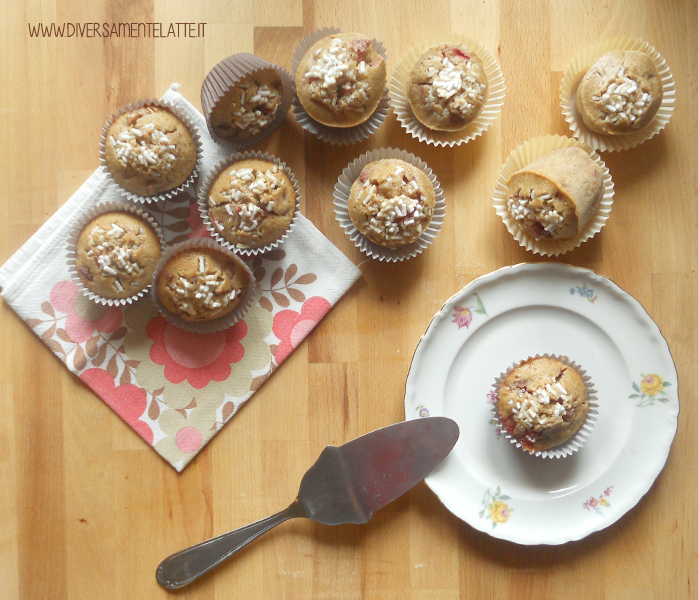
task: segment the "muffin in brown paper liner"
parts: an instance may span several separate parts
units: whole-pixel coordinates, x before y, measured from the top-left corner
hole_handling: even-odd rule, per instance
[[[293,102],[293,108],[294,114],[301,127],[325,142],[338,145],[354,144],[369,137],[379,129],[387,116],[390,106],[389,92],[386,86],[376,108],[368,119],[357,125],[350,127],[334,127],[322,124],[311,117],[304,108],[297,95]],[[294,79],[296,80],[298,68],[303,58],[314,44],[326,37],[343,33],[338,29],[333,27],[320,29],[305,36],[294,51],[292,58],[292,68]],[[383,44],[375,39],[371,39],[371,47],[386,61],[387,57]]]
[[[666,62],[655,48],[641,39],[629,37],[614,37],[600,40],[574,56],[564,73],[560,89],[561,109],[574,137],[595,150],[613,152],[632,148],[653,137],[666,127],[672,115],[675,103],[675,85],[673,76]],[[662,99],[658,110],[648,125],[632,133],[619,135],[596,133],[587,127],[576,105],[576,96],[579,85],[590,67],[604,54],[617,50],[641,52],[649,57],[658,72],[662,88]]]
[[[501,112],[505,96],[505,82],[501,67],[484,46],[475,40],[464,36],[452,35],[427,39],[412,47],[400,60],[393,70],[390,95],[393,109],[403,128],[415,138],[429,144],[452,147],[465,143],[483,134],[492,124]],[[424,51],[438,44],[451,44],[464,46],[481,61],[487,83],[487,95],[484,106],[477,116],[463,127],[455,131],[441,131],[429,128],[416,117],[410,104],[408,92],[411,80],[411,70]]]
[[[148,275],[148,271],[152,274],[161,255],[162,250],[165,246],[165,241],[161,230],[151,215],[146,212],[143,208],[131,205],[125,202],[112,201],[99,204],[84,214],[78,221],[71,231],[66,248],[69,271],[72,279],[76,284],[83,295],[97,303],[110,306],[125,306],[135,302],[147,294],[151,285],[151,275]],[[78,241],[83,230],[92,220],[103,214],[112,212],[125,213],[135,216],[147,223],[153,233],[157,237],[160,252],[151,261],[139,266],[147,277],[147,282],[144,286],[140,286],[137,292],[127,297],[121,298],[105,297],[89,289],[78,273],[78,254],[77,249]]]
[[[285,69],[254,55],[246,53],[240,53],[226,57],[214,66],[204,80],[201,90],[201,103],[208,130],[215,141],[232,150],[238,150],[252,145],[265,138],[281,125],[293,101],[295,93],[295,86],[292,77]],[[273,103],[265,102],[263,98],[256,98],[261,86],[265,86],[260,93],[272,98]],[[254,110],[259,110],[260,114],[255,119]],[[251,95],[250,89],[256,94]]]
[[[581,378],[587,392],[588,412],[585,420],[578,431],[569,439],[561,444],[546,450],[531,451],[523,446],[521,442],[508,432],[504,424],[496,401],[493,407],[493,421],[499,428],[510,442],[530,455],[545,458],[561,458],[572,455],[583,447],[592,431],[597,420],[599,408],[596,390],[590,376],[576,363],[565,355],[546,354],[536,355],[515,363],[496,378],[493,387],[494,395],[497,399],[500,388],[509,374],[515,369],[530,361],[542,358],[555,360],[573,369]]]
[[[154,272],[150,294],[151,299],[160,314],[172,324],[184,330],[201,333],[215,332],[227,329],[242,319],[254,302],[257,285],[253,273],[242,259],[230,250],[222,246],[210,238],[196,238],[171,246],[162,256]],[[203,250],[221,253],[238,267],[244,271],[249,279],[249,283],[243,293],[242,299],[237,306],[230,312],[221,317],[209,320],[191,321],[182,318],[165,307],[159,297],[157,288],[158,276],[167,262],[178,254],[187,250]]]
[[[334,196],[334,205],[336,217],[340,225],[358,248],[371,258],[389,262],[402,261],[416,256],[422,252],[433,242],[441,228],[445,214],[446,203],[443,191],[435,175],[423,161],[407,151],[391,148],[381,148],[366,153],[356,159],[345,168],[335,185]],[[367,164],[384,159],[399,159],[423,171],[431,182],[434,191],[435,199],[433,215],[428,226],[414,242],[391,248],[377,244],[362,235],[350,217],[348,205],[352,185],[360,175],[362,170]]]
[[[109,118],[104,126],[100,143],[100,163],[109,180],[120,189],[123,195],[131,201],[142,203],[151,203],[173,198],[180,193],[193,187],[198,175],[198,164],[202,154],[202,146],[200,134],[196,126],[186,113],[173,104],[154,99],[143,99],[128,104],[117,111]],[[107,144],[113,145],[119,141],[108,139],[109,131],[113,123],[121,116],[138,110],[145,107],[152,107],[169,111],[182,122],[190,134],[195,147],[195,155],[191,171],[183,182],[170,189],[151,195],[144,195],[128,190],[116,179],[109,166],[107,156]]]
[[[234,153],[227,159],[215,165],[205,177],[198,196],[198,207],[204,223],[207,229],[219,244],[241,255],[252,256],[267,252],[279,246],[290,234],[296,222],[296,217],[300,210],[300,189],[296,177],[288,166],[278,158],[267,153],[249,151],[244,153]],[[208,199],[210,189],[222,171],[236,162],[251,159],[256,159],[266,161],[277,165],[285,174],[290,182],[295,194],[293,214],[287,229],[278,238],[262,246],[252,247],[241,244],[236,244],[225,238],[215,226],[210,216]]]
[[[548,135],[529,140],[513,150],[501,170],[496,183],[493,196],[493,206],[514,238],[522,246],[536,254],[547,256],[556,256],[574,249],[598,233],[604,225],[610,214],[614,195],[614,187],[609,170],[596,152],[578,140],[557,135]],[[586,224],[580,230],[576,237],[569,239],[545,239],[537,240],[525,232],[518,224],[508,208],[508,182],[511,176],[537,159],[559,149],[571,147],[580,148],[589,154],[590,158],[598,165],[603,174],[603,187],[602,196],[596,209]]]

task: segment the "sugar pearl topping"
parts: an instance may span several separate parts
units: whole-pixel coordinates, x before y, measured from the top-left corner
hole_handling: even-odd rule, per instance
[[[252,83],[242,83],[238,85],[241,90],[237,101],[232,108],[232,120],[234,125],[241,130],[245,130],[251,135],[256,135],[274,120],[280,104],[281,97],[278,90],[265,84],[259,85]]]
[[[598,95],[591,97],[603,115],[603,120],[615,125],[625,124],[631,126],[643,116],[653,101],[651,94],[642,91],[641,87],[636,79],[626,74],[625,67],[621,66],[616,76],[606,89]]]
[[[556,195],[544,194],[537,196],[535,189],[531,189],[529,195],[525,195],[525,189],[518,194],[509,198],[507,202],[508,209],[515,220],[523,224],[524,222],[533,221],[540,223],[545,233],[541,237],[547,235],[551,237],[555,235],[561,228],[564,218],[555,208],[553,201],[556,199]]]
[[[571,408],[570,401],[571,399],[566,389],[558,382],[551,380],[541,387],[530,390],[524,387],[518,388],[518,400],[509,400],[509,408],[513,419],[522,426],[528,429],[534,428],[538,425],[548,426],[562,422],[564,417]]]
[[[160,129],[152,122],[136,127],[135,121],[133,126],[128,126],[119,132],[117,136],[110,134],[108,142],[114,150],[117,160],[125,166],[132,166],[140,170],[154,168],[167,171],[171,170],[176,159],[176,146],[167,133]],[[145,114],[149,111],[147,106],[143,113]]]
[[[371,65],[366,63],[364,56],[371,42],[367,40],[359,40],[353,43],[349,43],[337,37],[332,37],[329,48],[315,50],[311,64],[304,77],[308,83],[312,98],[338,111],[361,106],[368,100],[369,83],[368,78],[368,70]]]
[[[436,105],[444,106],[442,116],[453,114],[465,119],[470,116],[477,104],[483,102],[486,85],[480,81],[477,67],[473,64],[471,57],[456,48],[452,48],[442,51],[441,65],[430,67],[427,73],[428,78],[426,99],[427,105],[432,107]]]

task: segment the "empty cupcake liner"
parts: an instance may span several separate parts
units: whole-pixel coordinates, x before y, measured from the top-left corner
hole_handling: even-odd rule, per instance
[[[153,276],[150,296],[157,310],[167,321],[184,330],[200,333],[207,333],[221,331],[229,328],[242,319],[254,302],[257,284],[253,273],[244,261],[229,249],[222,246],[210,238],[196,238],[182,242],[171,247],[161,256]],[[172,257],[184,250],[206,248],[217,250],[225,254],[248,272],[251,282],[246,291],[241,302],[231,313],[216,319],[208,321],[189,322],[166,309],[159,300],[157,289],[157,278],[165,263]]]
[[[528,360],[539,358],[551,358],[559,361],[570,367],[579,373],[587,390],[589,406],[589,410],[587,418],[579,431],[565,443],[551,449],[529,453],[516,438],[507,432],[500,415],[496,402],[492,407],[493,421],[498,425],[507,440],[530,455],[545,458],[563,458],[576,452],[585,444],[595,425],[598,417],[599,407],[594,385],[590,377],[578,364],[571,360],[566,356],[546,354],[537,355],[515,363],[508,369],[497,377],[493,385],[494,394],[496,399],[500,387],[510,372]]]
[[[513,237],[524,247],[531,252],[545,256],[556,256],[574,249],[598,233],[606,223],[612,207],[614,194],[614,185],[609,170],[596,152],[580,141],[559,135],[549,135],[531,139],[517,147],[510,155],[500,171],[493,194],[493,204],[496,211]],[[603,194],[596,212],[575,238],[567,240],[537,240],[527,234],[520,228],[508,209],[508,179],[517,171],[523,168],[536,159],[555,150],[573,146],[584,149],[603,171]]]
[[[202,156],[202,146],[201,137],[197,127],[189,116],[176,105],[153,99],[142,99],[131,103],[121,108],[109,117],[103,128],[100,143],[100,163],[110,182],[117,187],[126,198],[132,201],[140,203],[151,203],[170,199],[185,191],[194,189],[194,184],[198,175],[199,163]],[[185,182],[172,190],[151,196],[144,196],[128,191],[114,179],[107,165],[105,155],[108,131],[115,120],[123,114],[137,109],[144,106],[155,106],[168,109],[184,123],[189,130],[196,145],[197,160],[191,173]]]
[[[629,37],[616,37],[600,40],[574,56],[563,76],[560,89],[561,106],[563,114],[575,138],[599,151],[619,151],[632,148],[655,136],[668,124],[674,109],[676,92],[673,76],[665,61],[654,47],[641,39]],[[650,58],[656,67],[662,82],[663,92],[662,102],[653,120],[645,127],[637,132],[626,135],[606,135],[593,132],[587,128],[576,107],[576,97],[577,89],[583,77],[594,62],[604,54],[614,50],[633,50],[642,52]]]
[[[202,184],[198,196],[198,207],[206,228],[220,245],[242,255],[249,256],[265,253],[279,246],[287,237],[296,223],[296,217],[300,210],[300,189],[296,177],[287,165],[275,156],[265,153],[248,151],[244,153],[234,153],[227,159],[215,165],[207,175]],[[279,166],[289,178],[295,193],[295,210],[289,227],[282,236],[270,244],[259,247],[249,247],[231,242],[222,237],[209,218],[208,193],[211,186],[221,171],[235,162],[246,159],[257,159],[269,161]]]
[[[501,111],[504,101],[506,88],[503,73],[500,65],[482,44],[466,36],[452,35],[425,40],[414,46],[402,57],[394,69],[390,88],[391,102],[394,111],[403,128],[416,139],[436,146],[453,147],[467,142],[483,134],[497,118]],[[462,44],[481,60],[487,77],[488,97],[485,105],[477,118],[458,131],[441,131],[430,129],[416,118],[411,108],[407,94],[410,83],[410,73],[419,56],[428,48],[439,43]]]
[[[388,89],[386,85],[383,95],[371,117],[366,121],[353,127],[343,128],[326,126],[314,120],[308,115],[297,96],[293,99],[293,108],[294,114],[301,127],[325,142],[337,145],[343,145],[354,144],[367,138],[373,134],[380,128],[388,114],[390,106],[390,99]],[[320,29],[305,36],[294,51],[291,64],[294,82],[298,67],[303,57],[313,44],[325,37],[343,32],[336,27]],[[387,55],[384,45],[375,38],[371,40],[374,50],[380,54],[387,63]]]
[[[344,169],[335,186],[334,197],[334,205],[336,217],[340,225],[358,248],[371,258],[389,262],[396,262],[411,258],[421,253],[433,242],[441,228],[444,219],[446,208],[446,203],[443,191],[435,175],[425,162],[406,151],[392,148],[382,148],[365,153],[351,163]],[[411,243],[394,248],[387,248],[374,243],[360,233],[349,216],[348,207],[348,201],[352,184],[359,176],[364,166],[369,163],[388,158],[402,160],[422,170],[431,181],[435,195],[435,203],[433,216],[431,222],[418,239]]]
[[[67,263],[72,281],[77,285],[80,292],[86,297],[99,304],[110,306],[122,306],[129,305],[141,299],[148,293],[151,284],[147,285],[144,289],[130,297],[121,299],[104,298],[88,289],[78,275],[76,263],[76,247],[78,238],[83,228],[93,219],[101,214],[108,212],[126,212],[137,216],[147,221],[159,238],[161,253],[165,246],[165,241],[162,231],[153,217],[142,208],[124,202],[110,201],[98,204],[89,211],[82,215],[69,234],[66,247],[67,253]]]
[[[293,101],[295,94],[295,85],[292,77],[285,69],[254,55],[246,53],[240,53],[226,57],[214,66],[205,78],[201,90],[201,103],[208,130],[213,139],[219,144],[232,150],[238,150],[252,145],[263,139],[273,132],[283,121]],[[211,124],[211,115],[219,102],[238,82],[255,73],[267,69],[272,69],[277,72],[282,82],[281,101],[273,121],[265,127],[256,135],[244,141],[229,141],[218,136],[214,131]]]

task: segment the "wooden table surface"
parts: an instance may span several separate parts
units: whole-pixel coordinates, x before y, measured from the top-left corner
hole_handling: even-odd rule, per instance
[[[405,51],[426,35],[455,32],[479,39],[501,61],[508,89],[502,115],[483,137],[455,149],[439,149],[416,142],[403,131],[392,112],[375,137],[351,147],[330,147],[304,134],[292,118],[259,147],[281,156],[295,171],[304,190],[302,212],[357,265],[364,259],[334,221],[331,190],[343,167],[366,150],[389,145],[415,153],[431,165],[445,189],[449,210],[440,236],[424,255],[402,264],[361,263],[362,277],[297,351],[181,474],[176,473],[58,360],[3,301],[0,306],[0,599],[101,599],[162,598],[170,594],[155,584],[157,563],[172,552],[280,510],[294,498],[302,475],[323,448],[403,419],[404,383],[413,352],[430,319],[447,298],[477,277],[507,265],[543,260],[519,247],[490,206],[497,172],[512,149],[530,137],[555,133],[570,135],[557,101],[562,72],[573,55],[599,38],[616,35],[639,36],[656,46],[671,67],[676,81],[676,108],[669,126],[658,136],[631,151],[603,155],[617,187],[613,212],[601,234],[555,261],[589,268],[612,279],[645,307],[666,337],[679,373],[681,410],[678,430],[666,467],[640,503],[614,525],[581,541],[557,547],[523,547],[481,534],[449,513],[423,483],[362,526],[325,527],[300,519],[282,525],[213,573],[177,594],[187,598],[373,598],[377,599],[534,598],[672,599],[697,597],[698,487],[696,413],[696,216],[698,212],[698,110],[698,5],[691,0],[559,0],[322,1],[318,0],[152,0],[83,2],[78,0],[0,0],[0,180],[3,186],[0,261],[8,259],[74,192],[98,165],[97,144],[104,119],[116,108],[137,98],[161,96],[173,81],[196,107],[204,75],[225,55],[250,51],[288,68],[293,48],[305,33],[328,25],[382,39],[388,50],[388,73]],[[162,39],[30,38],[27,25],[39,22],[183,22],[206,23],[204,36]]]

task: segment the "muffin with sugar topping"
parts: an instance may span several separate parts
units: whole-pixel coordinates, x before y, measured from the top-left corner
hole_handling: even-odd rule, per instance
[[[271,68],[255,71],[234,84],[220,99],[210,112],[210,122],[213,132],[221,139],[232,142],[243,142],[257,136],[265,129],[272,125],[281,105],[282,99],[282,82],[276,70]]]
[[[156,195],[176,189],[187,181],[195,168],[197,157],[197,147],[190,131],[185,123],[169,109],[155,105],[147,105],[124,113],[115,118],[107,131],[104,150],[104,156],[107,167],[115,182],[131,193],[146,197]]]
[[[479,115],[487,100],[487,78],[481,59],[461,44],[439,44],[427,48],[418,58],[411,70],[407,95],[410,106],[415,116],[422,124],[431,129],[445,131],[457,131],[463,129]]]
[[[374,50],[372,41],[361,34],[353,33],[342,33],[328,36],[313,44],[300,61],[296,74],[295,82],[299,101],[310,117],[321,124],[333,127],[346,128],[358,125],[368,120],[377,107],[384,92],[386,80],[386,69],[385,62],[380,54]]]
[[[213,248],[202,247],[200,248],[187,248],[173,254],[164,264],[156,276],[156,290],[158,299],[165,309],[187,322],[210,321],[228,315],[241,303],[247,289],[252,283],[252,277],[240,259]]]
[[[218,174],[209,189],[207,199],[209,219],[214,231],[229,243],[239,248],[260,248],[271,244],[283,236],[289,228],[295,212],[296,200],[295,191],[289,177],[279,165],[269,161],[255,158],[237,161],[228,166]]]
[[[575,146],[556,150],[537,159],[511,176],[508,181],[508,194],[507,207],[519,228],[538,241],[571,239],[576,237],[593,216],[603,196],[603,173],[601,167],[582,149]]]
[[[145,219],[132,213],[119,211],[109,211],[96,216],[86,224],[78,235],[75,252],[75,266],[77,274],[86,288],[98,296],[108,299],[125,299],[136,295],[150,286],[153,273],[161,254],[161,246],[159,236]]]
[[[393,248],[409,244],[418,239],[428,226],[434,213],[435,195],[432,183],[424,172],[404,161],[397,159],[384,159],[367,164],[351,187],[348,203],[348,214],[359,232],[371,241],[384,247]]]
[[[627,135],[643,129],[653,120],[661,104],[663,96],[662,82],[656,67],[650,57],[642,52],[617,50],[604,54],[590,67],[577,88],[576,105],[585,125],[592,132],[609,135]]]
[[[530,453],[552,449],[565,443],[578,433],[586,421],[589,411],[589,401],[587,389],[580,374],[573,368],[553,358],[537,357],[526,360],[508,373],[497,393],[497,408],[506,431],[518,441],[524,449]]]

